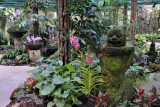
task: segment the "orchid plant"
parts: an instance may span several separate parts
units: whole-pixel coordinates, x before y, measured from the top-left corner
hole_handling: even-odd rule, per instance
[[[27,36],[27,38],[26,38],[28,43],[34,44],[38,43],[43,39],[40,37],[34,37],[34,35],[32,36]]]
[[[71,46],[74,46],[76,50],[78,50],[80,45],[79,42],[79,38],[78,37],[74,37],[73,34],[70,38],[70,42]]]
[[[28,25],[27,19],[23,13],[21,11],[17,10],[16,11],[16,12],[12,14],[11,13],[9,17],[10,29],[8,30],[16,31],[23,30],[27,29],[27,25]]]

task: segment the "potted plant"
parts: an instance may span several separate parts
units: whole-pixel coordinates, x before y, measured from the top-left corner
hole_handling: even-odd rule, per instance
[[[37,50],[41,49],[43,44],[41,43],[42,39],[41,37],[27,36],[26,38],[27,42],[23,44],[27,47],[28,47],[29,50]]]
[[[41,56],[41,51],[40,50],[42,46],[41,40],[43,39],[41,37],[37,37],[31,36],[28,35],[26,38],[27,41],[25,41],[27,42],[23,44],[29,49],[29,56],[31,61],[36,62]]]
[[[27,19],[24,14],[17,10],[16,11],[14,14],[10,14],[10,27],[7,31],[11,36],[15,37],[14,42],[15,48],[23,47],[22,46],[21,38],[26,32],[27,34],[27,30],[25,30],[27,27]]]

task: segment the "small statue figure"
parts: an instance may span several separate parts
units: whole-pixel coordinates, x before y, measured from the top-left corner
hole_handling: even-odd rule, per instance
[[[103,77],[104,81],[103,91],[108,93],[111,97],[113,99],[118,98],[116,97],[121,97],[122,100],[131,100],[133,96],[133,86],[131,81],[126,77],[125,78],[125,73],[129,67],[131,65],[134,54],[134,48],[132,47],[125,46],[126,44],[126,37],[122,32],[121,30],[117,29],[110,29],[107,34],[107,42],[103,48],[102,46],[102,51],[100,55],[99,56],[102,72]]]
[[[147,51],[148,58],[148,62],[149,61],[153,63],[155,63],[156,58],[158,53],[155,51],[155,43],[153,41],[150,45],[150,49],[148,53]]]

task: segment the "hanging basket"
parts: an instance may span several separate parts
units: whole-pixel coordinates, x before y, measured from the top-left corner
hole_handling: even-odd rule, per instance
[[[21,38],[24,34],[28,32],[29,31],[23,30],[16,30],[8,29],[7,32],[12,36],[16,38]]]
[[[42,48],[42,43],[31,44],[29,43],[24,43],[25,46],[28,47],[29,50],[38,50]]]

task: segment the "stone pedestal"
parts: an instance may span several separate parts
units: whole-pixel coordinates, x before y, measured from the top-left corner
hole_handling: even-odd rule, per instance
[[[22,44],[21,37],[20,38],[16,37],[14,39],[14,43],[15,49],[18,48],[23,48]]]
[[[41,56],[41,54],[40,50],[29,50],[29,55],[30,59],[32,62],[36,62]]]

